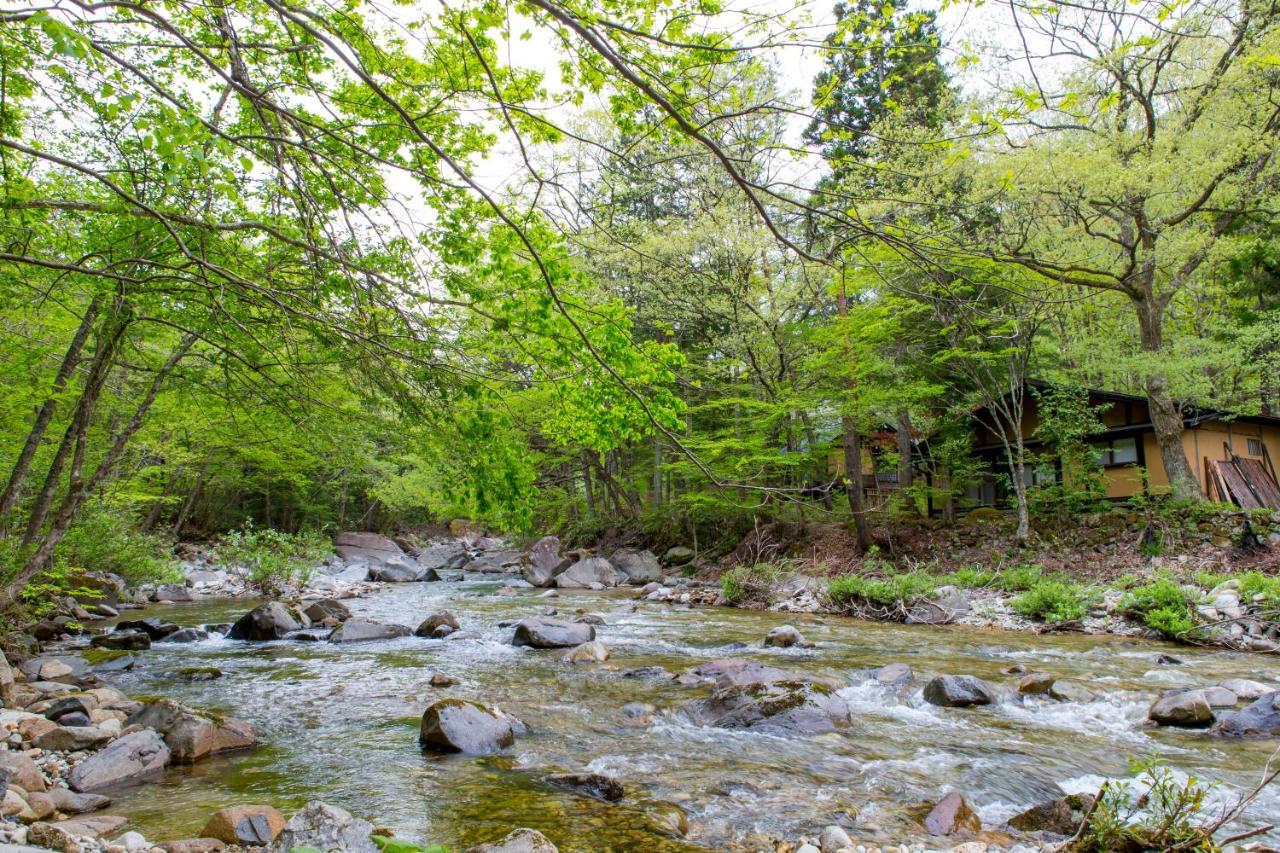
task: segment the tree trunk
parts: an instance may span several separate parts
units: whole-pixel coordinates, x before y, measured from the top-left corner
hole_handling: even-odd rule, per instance
[[[871,547],[871,539],[866,517],[863,487],[861,439],[854,416],[847,413],[842,416],[843,445],[845,468],[845,481],[848,500],[859,546],[864,552]],[[847,296],[842,272],[842,279],[837,298],[837,313],[842,320],[848,316]],[[848,406],[852,406],[857,394],[857,381],[851,371],[847,376]],[[846,340],[845,350],[847,358],[852,361],[852,351]]]
[[[199,472],[192,490],[181,507],[173,527],[173,535],[175,539],[179,539],[190,515],[203,490],[206,476],[211,463],[212,456],[206,458]],[[345,493],[342,498],[345,502]],[[341,518],[338,525],[341,526]]]
[[[7,531],[11,515],[17,505],[27,473],[56,409],[58,401],[80,360],[80,355],[96,321],[102,300],[96,296],[89,304],[55,377],[49,395],[41,406],[13,469],[4,491],[0,498],[0,530]]]
[[[916,502],[909,492],[913,485],[912,446],[911,435],[912,425],[909,411],[901,408],[897,413],[896,424],[898,460],[898,488],[903,497],[903,507],[913,513],[919,511]]]
[[[583,451],[581,467],[584,486],[584,493],[587,513],[588,517],[593,517],[596,513],[596,503],[588,451]]]
[[[653,440],[653,464],[651,505],[657,507],[662,504],[663,486],[662,468],[663,460],[663,445],[660,433],[655,433]]]
[[[1162,349],[1162,330],[1164,309],[1167,301],[1148,292],[1133,300],[1138,317],[1142,350],[1155,357],[1149,359],[1144,380],[1150,416],[1163,465],[1174,497],[1181,500],[1202,501],[1205,495],[1186,454],[1182,441],[1184,423],[1170,392],[1167,374],[1160,365],[1158,356]]]

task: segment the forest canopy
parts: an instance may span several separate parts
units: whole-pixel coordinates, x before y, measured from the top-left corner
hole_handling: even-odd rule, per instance
[[[1206,499],[1181,442],[1185,412],[1211,407],[1228,415],[1275,414],[1280,401],[1280,244],[1277,233],[1280,30],[1275,2],[1224,0],[929,5],[840,1],[831,9],[692,0],[536,0],[406,4],[288,0],[6,2],[0,3],[0,484],[0,542],[9,604],[42,572],[81,565],[112,536],[164,542],[258,525],[291,531],[390,527],[463,516],[512,532],[559,530],[589,536],[608,526],[728,542],[762,516],[807,513],[849,522],[867,545],[867,514],[947,507],[984,474],[1005,477],[1026,525],[1035,465],[1018,440],[995,471],[980,471],[970,456],[969,415],[1043,379],[1059,389],[1058,437],[1088,435],[1093,416],[1070,389],[1103,388],[1145,397],[1172,498]],[[866,503],[863,456],[900,487],[892,505]]]

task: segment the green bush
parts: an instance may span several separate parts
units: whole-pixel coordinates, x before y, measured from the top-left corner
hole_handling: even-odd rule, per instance
[[[1121,607],[1130,615],[1140,619],[1149,627],[1170,638],[1184,638],[1194,631],[1195,625],[1192,605],[1182,587],[1172,579],[1162,578],[1131,588],[1121,602]]]
[[[1130,770],[1137,778],[1133,781],[1106,781],[1099,792],[1096,804],[1072,849],[1084,853],[1107,853],[1126,850],[1165,850],[1210,851],[1217,850],[1210,833],[1203,830],[1202,823],[1213,823],[1208,801],[1214,787],[1205,785],[1192,775],[1181,781],[1157,759],[1135,761],[1131,759]]]
[[[930,595],[934,592],[939,584],[938,576],[925,572],[910,572],[879,579],[856,574],[840,575],[829,580],[827,590],[828,599],[838,607],[861,601],[887,607],[904,605],[916,599]]]
[[[751,565],[738,565],[725,572],[721,578],[722,595],[731,603],[736,604],[748,602],[764,603],[770,600],[774,588],[784,575],[782,569],[770,563],[759,563]]]
[[[1090,604],[1097,598],[1093,590],[1067,581],[1056,579],[1044,579],[1012,600],[1011,605],[1014,611],[1026,617],[1052,623],[1071,622],[1083,619]]]
[[[1020,592],[1029,590],[1042,581],[1043,573],[1041,566],[1033,564],[1020,564],[1004,570],[997,573],[991,584],[995,588],[1005,592]]]
[[[332,547],[327,537],[318,532],[310,532],[291,534],[268,528],[255,528],[251,524],[222,536],[214,549],[218,560],[230,566],[239,566],[247,570],[249,580],[269,591],[277,591],[288,583],[306,583],[316,565],[332,555]]]
[[[130,510],[101,500],[87,505],[70,528],[55,552],[55,562],[61,562],[71,574],[77,570],[114,573],[120,576],[131,586],[144,583],[155,583],[174,580],[178,577],[177,565],[169,553],[171,545],[163,536],[139,530],[138,520]]]
[[[964,567],[946,576],[945,581],[962,588],[978,588],[990,586],[998,577],[998,573],[993,570],[987,570],[975,565],[970,567]]]

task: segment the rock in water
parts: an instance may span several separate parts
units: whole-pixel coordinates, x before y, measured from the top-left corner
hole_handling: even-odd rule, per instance
[[[268,805],[242,805],[222,809],[212,815],[201,831],[201,836],[218,839],[228,844],[250,846],[264,846],[272,843],[284,830],[285,820],[278,810]]]
[[[722,728],[744,728],[786,735],[811,735],[834,731],[849,726],[850,714],[848,707],[829,686],[807,682],[783,681],[770,683],[758,683],[718,688],[710,698],[695,704],[692,716],[706,724]]]
[[[581,773],[561,773],[548,775],[543,779],[551,785],[596,799],[608,802],[616,802],[624,797],[624,789],[622,784],[612,777],[599,773],[583,772]]]
[[[551,587],[556,577],[571,565],[572,559],[561,556],[560,551],[561,543],[557,536],[546,536],[536,542],[524,557],[525,567],[523,571],[523,578],[535,587]]]
[[[1257,699],[1242,709],[1225,713],[1211,731],[1212,735],[1226,737],[1273,737],[1280,736],[1280,692],[1272,692]]]
[[[96,648],[115,650],[123,650],[132,651],[149,649],[151,645],[151,638],[144,631],[119,631],[93,637],[90,641],[90,645]]]
[[[804,638],[800,631],[791,625],[783,625],[771,629],[767,634],[764,640],[764,647],[790,647],[804,644]]]
[[[641,586],[653,582],[661,581],[661,569],[658,557],[648,550],[639,551],[627,548],[617,549],[608,559],[626,578],[628,583]]]
[[[988,684],[980,679],[969,675],[935,676],[926,685],[923,692],[924,699],[932,704],[944,707],[967,707],[991,704],[994,700],[994,693]]]
[[[1256,681],[1247,679],[1229,679],[1218,685],[1234,693],[1239,700],[1251,701],[1276,691],[1276,687]]]
[[[154,641],[158,641],[178,631],[181,627],[176,624],[155,618],[148,618],[136,620],[123,620],[116,625],[116,631],[143,631]]]
[[[524,828],[513,831],[499,842],[471,847],[466,849],[463,853],[558,853],[558,848],[553,844],[541,833],[535,830]]]
[[[171,755],[170,750],[158,733],[150,729],[144,729],[118,739],[105,748],[83,760],[73,767],[69,776],[69,787],[78,792],[93,792],[116,786],[141,782],[159,775],[170,762]]]
[[[1010,826],[1021,831],[1031,832],[1040,831],[1069,836],[1076,832],[1093,803],[1094,797],[1088,794],[1074,794],[1042,802],[1016,816],[1008,821]]]
[[[304,613],[312,623],[321,623],[327,619],[331,619],[341,622],[351,618],[351,611],[341,602],[334,599],[323,599],[309,604]]]
[[[341,808],[317,801],[311,801],[293,815],[285,825],[277,840],[277,847],[286,853],[295,849],[307,847],[326,853],[377,853],[378,848],[371,839],[374,829],[373,825],[352,815]]]
[[[592,641],[573,648],[564,656],[565,662],[576,664],[583,663],[603,662],[609,658],[609,649],[599,641]]]
[[[594,584],[599,584],[605,587],[614,587],[620,584],[623,577],[608,560],[598,557],[590,557],[578,561],[555,577],[555,587],[572,589],[576,588],[589,589]]]
[[[909,665],[901,662],[895,662],[873,670],[869,674],[880,684],[892,687],[908,686],[914,682],[914,673]]]
[[[258,641],[281,640],[289,632],[298,630],[302,627],[282,602],[269,602],[250,611],[233,624],[226,635],[228,639]]]
[[[396,625],[388,625],[357,617],[343,623],[329,635],[329,643],[344,643],[369,641],[408,636],[412,633],[406,626]]]
[[[416,636],[429,638],[436,636],[436,631],[442,627],[446,627],[452,631],[460,630],[460,625],[454,615],[448,611],[439,611],[428,616],[418,627],[414,632]]]
[[[1148,714],[1148,719],[1162,726],[1189,728],[1207,728],[1213,724],[1214,716],[1211,708],[1201,691],[1194,690],[1167,694],[1156,700],[1150,708]]]
[[[510,721],[478,703],[454,698],[446,698],[432,703],[423,714],[420,729],[419,743],[425,748],[446,752],[456,752],[471,755],[486,755],[501,751],[514,743],[515,733]]]
[[[595,631],[593,625],[543,618],[532,618],[523,620],[516,624],[512,644],[518,646],[528,646],[534,648],[559,648],[576,646],[595,640]]]
[[[180,629],[163,638],[162,642],[169,643],[186,643],[197,642],[209,639],[209,633],[202,629],[189,627]]]
[[[1025,695],[1042,695],[1048,693],[1056,681],[1056,677],[1047,673],[1036,672],[1025,675],[1020,681],[1017,688],[1019,693]]]
[[[819,846],[822,853],[835,853],[846,848],[853,848],[855,844],[843,828],[835,825],[825,827],[820,836]]]
[[[392,558],[381,564],[370,566],[367,573],[367,580],[389,583],[408,583],[440,580],[438,573],[432,569],[426,569],[421,566],[411,562],[407,557]]]
[[[948,836],[959,833],[978,833],[981,829],[980,819],[959,792],[951,792],[944,796],[924,819],[924,826],[929,835]]]
[[[251,726],[244,721],[228,717],[216,719],[166,698],[147,704],[129,719],[129,724],[152,729],[160,733],[170,750],[173,764],[190,764],[217,753],[254,747],[257,742]]]

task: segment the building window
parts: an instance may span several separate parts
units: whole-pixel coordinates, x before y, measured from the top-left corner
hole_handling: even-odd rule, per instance
[[[1263,450],[1262,440],[1251,438],[1247,440],[1247,455],[1255,457],[1261,457],[1264,455]]]
[[[1104,467],[1110,467],[1137,464],[1138,458],[1137,438],[1133,437],[1114,439],[1108,442],[1097,446],[1098,452],[1097,456],[1099,464]]]

